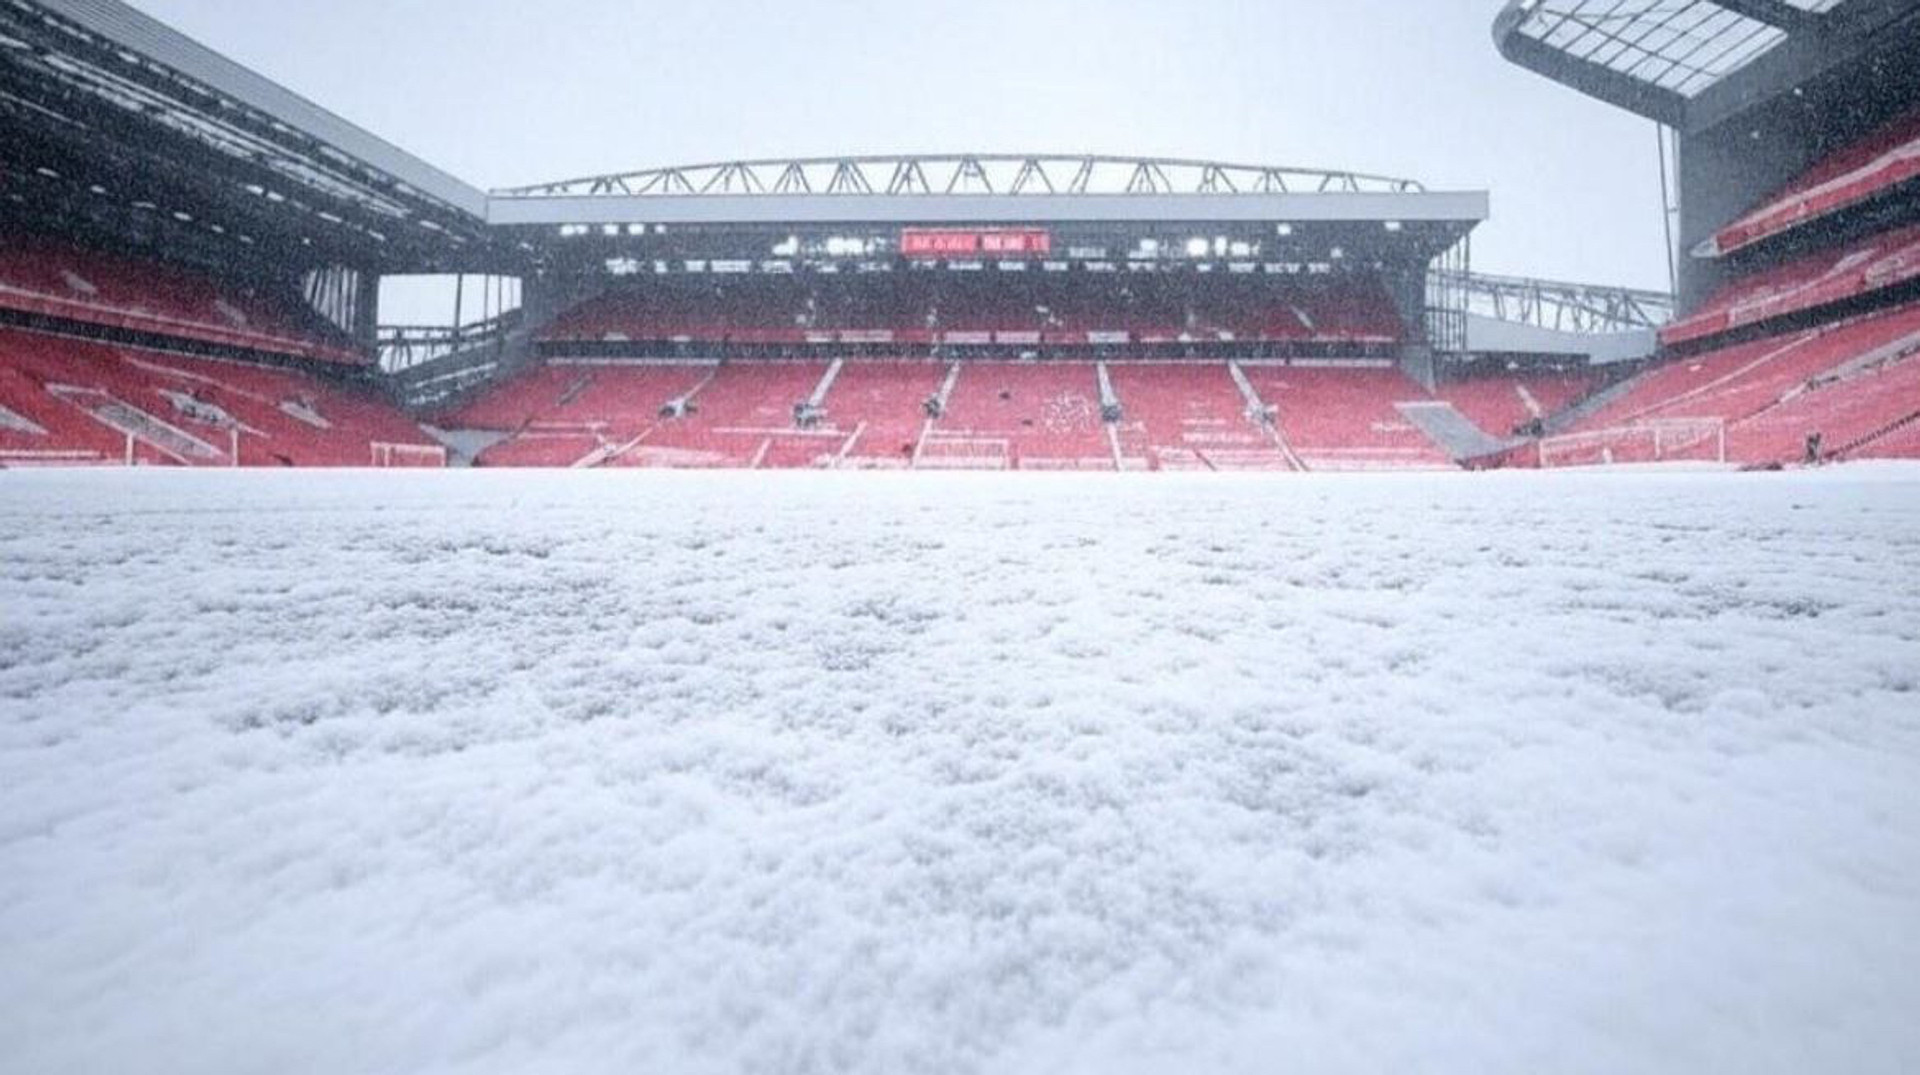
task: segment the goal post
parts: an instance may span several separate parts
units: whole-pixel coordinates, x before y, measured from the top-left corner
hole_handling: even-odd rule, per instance
[[[1539,462],[1542,469],[1602,465],[1669,462],[1726,463],[1726,422],[1720,418],[1652,420],[1627,426],[1545,438],[1538,442]]]
[[[372,442],[371,447],[371,465],[375,468],[444,468],[448,465],[448,452],[444,446],[379,442]]]

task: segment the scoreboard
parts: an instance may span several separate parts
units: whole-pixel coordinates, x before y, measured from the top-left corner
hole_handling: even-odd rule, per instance
[[[901,233],[900,251],[903,256],[921,258],[960,258],[980,256],[1011,257],[1048,255],[1053,251],[1050,232],[1040,229],[907,229]]]

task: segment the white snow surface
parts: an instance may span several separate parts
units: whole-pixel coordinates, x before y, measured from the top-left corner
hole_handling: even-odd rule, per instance
[[[1368,476],[88,472],[0,473],[0,1071],[57,1072],[1912,1072],[1920,1043],[1920,469],[1889,465],[1817,473]]]

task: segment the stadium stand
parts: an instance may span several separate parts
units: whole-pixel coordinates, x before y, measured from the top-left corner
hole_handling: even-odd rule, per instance
[[[1897,192],[1920,177],[1920,109],[1830,156],[1770,200],[1719,231],[1699,252],[1704,256],[1725,256]]]
[[[1435,397],[1390,364],[1244,363],[1238,385],[1232,363],[1211,360],[1041,361],[968,360],[952,362],[882,358],[811,362],[740,359],[717,365],[565,360],[523,371],[435,421],[446,428],[500,431],[511,435],[480,454],[482,466],[544,466],[1106,470],[1354,470],[1443,468],[1477,454],[1401,411],[1407,403],[1443,409],[1474,445],[1504,445],[1514,426],[1536,420],[1584,390],[1591,378],[1583,374],[1517,372],[1449,384]],[[685,396],[685,414],[662,414],[668,403]]]
[[[1311,470],[1446,469],[1454,464],[1438,446],[1399,412],[1397,402],[1431,399],[1430,394],[1392,366],[1357,367],[1279,366],[1248,364],[1245,372],[1264,403],[1273,408],[1279,430],[1294,454]]]
[[[354,350],[316,316],[302,314],[296,302],[278,303],[246,290],[222,286],[207,277],[176,266],[96,251],[50,240],[24,239],[0,246],[0,309],[62,322],[84,324],[271,354],[355,365],[368,364],[370,357]]]
[[[445,451],[385,401],[304,373],[10,329],[0,331],[0,466],[72,463],[194,466],[444,466]]]
[[[1282,288],[1260,277],[1219,275],[1195,279],[1169,273],[1131,276],[1095,285],[1036,272],[1011,281],[1001,274],[903,272],[886,274],[885,287],[836,275],[805,281],[794,276],[664,277],[612,290],[560,314],[541,336],[550,354],[577,351],[580,345],[692,344],[712,352],[718,347],[750,348],[951,346],[1076,347],[1241,342],[1390,346],[1406,338],[1405,328],[1379,280],[1363,273]],[[644,345],[608,353],[648,354]]]
[[[1019,364],[1000,362],[964,363],[945,408],[923,440],[917,464],[925,468],[955,468],[1071,470],[1111,470],[1117,467],[1114,447],[1101,414],[1096,368],[1090,363]]]
[[[641,441],[608,462],[612,466],[747,467],[808,465],[821,455],[830,455],[842,438],[833,433],[811,434],[796,427],[795,405],[810,397],[830,366],[822,362],[724,362],[693,389],[685,415],[659,418]]]
[[[1672,346],[1708,339],[1734,330],[1852,300],[1920,278],[1920,225],[1914,225],[1796,259],[1738,280],[1723,289],[1693,314],[1662,331],[1663,343]]]
[[[825,403],[829,423],[849,434],[842,465],[858,469],[899,469],[911,466],[929,422],[926,405],[941,390],[951,366],[943,362],[865,361],[847,364],[839,374]]]
[[[1595,375],[1585,372],[1564,373],[1560,372],[1534,373],[1521,371],[1498,377],[1475,377],[1447,382],[1434,395],[1451,405],[1482,431],[1494,438],[1507,438],[1537,428],[1539,423],[1591,391],[1596,383]]]
[[[1726,430],[1725,459],[1740,464],[1771,464],[1807,461],[1809,437],[1819,436],[1821,458],[1847,457],[1850,450],[1920,409],[1920,394],[1912,378],[1920,348],[1920,304],[1910,304],[1792,333],[1743,342],[1670,361],[1649,370],[1627,384],[1623,392],[1568,431],[1569,437],[1584,438],[1595,449],[1593,461],[1645,461],[1654,443],[1643,432],[1659,428],[1705,428],[1714,423]]]
[[[1224,363],[1131,363],[1111,365],[1111,377],[1125,416],[1117,428],[1124,470],[1288,470],[1294,468],[1277,443],[1270,428],[1258,421]]]

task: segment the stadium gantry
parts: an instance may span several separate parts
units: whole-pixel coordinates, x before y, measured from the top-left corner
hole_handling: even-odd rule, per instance
[[[1670,293],[1647,290],[1468,272],[1459,277],[1457,283],[1466,290],[1468,312],[1494,319],[1566,333],[1606,333],[1661,328],[1673,320],[1673,298]]]
[[[1426,189],[1417,181],[1360,173],[1285,166],[1251,165],[1187,159],[1096,155],[970,153],[949,155],[864,156],[729,161],[617,173],[495,191],[495,197],[746,195],[826,194],[831,195],[1076,195],[1099,194],[1160,195],[1178,194],[1411,193]]]

